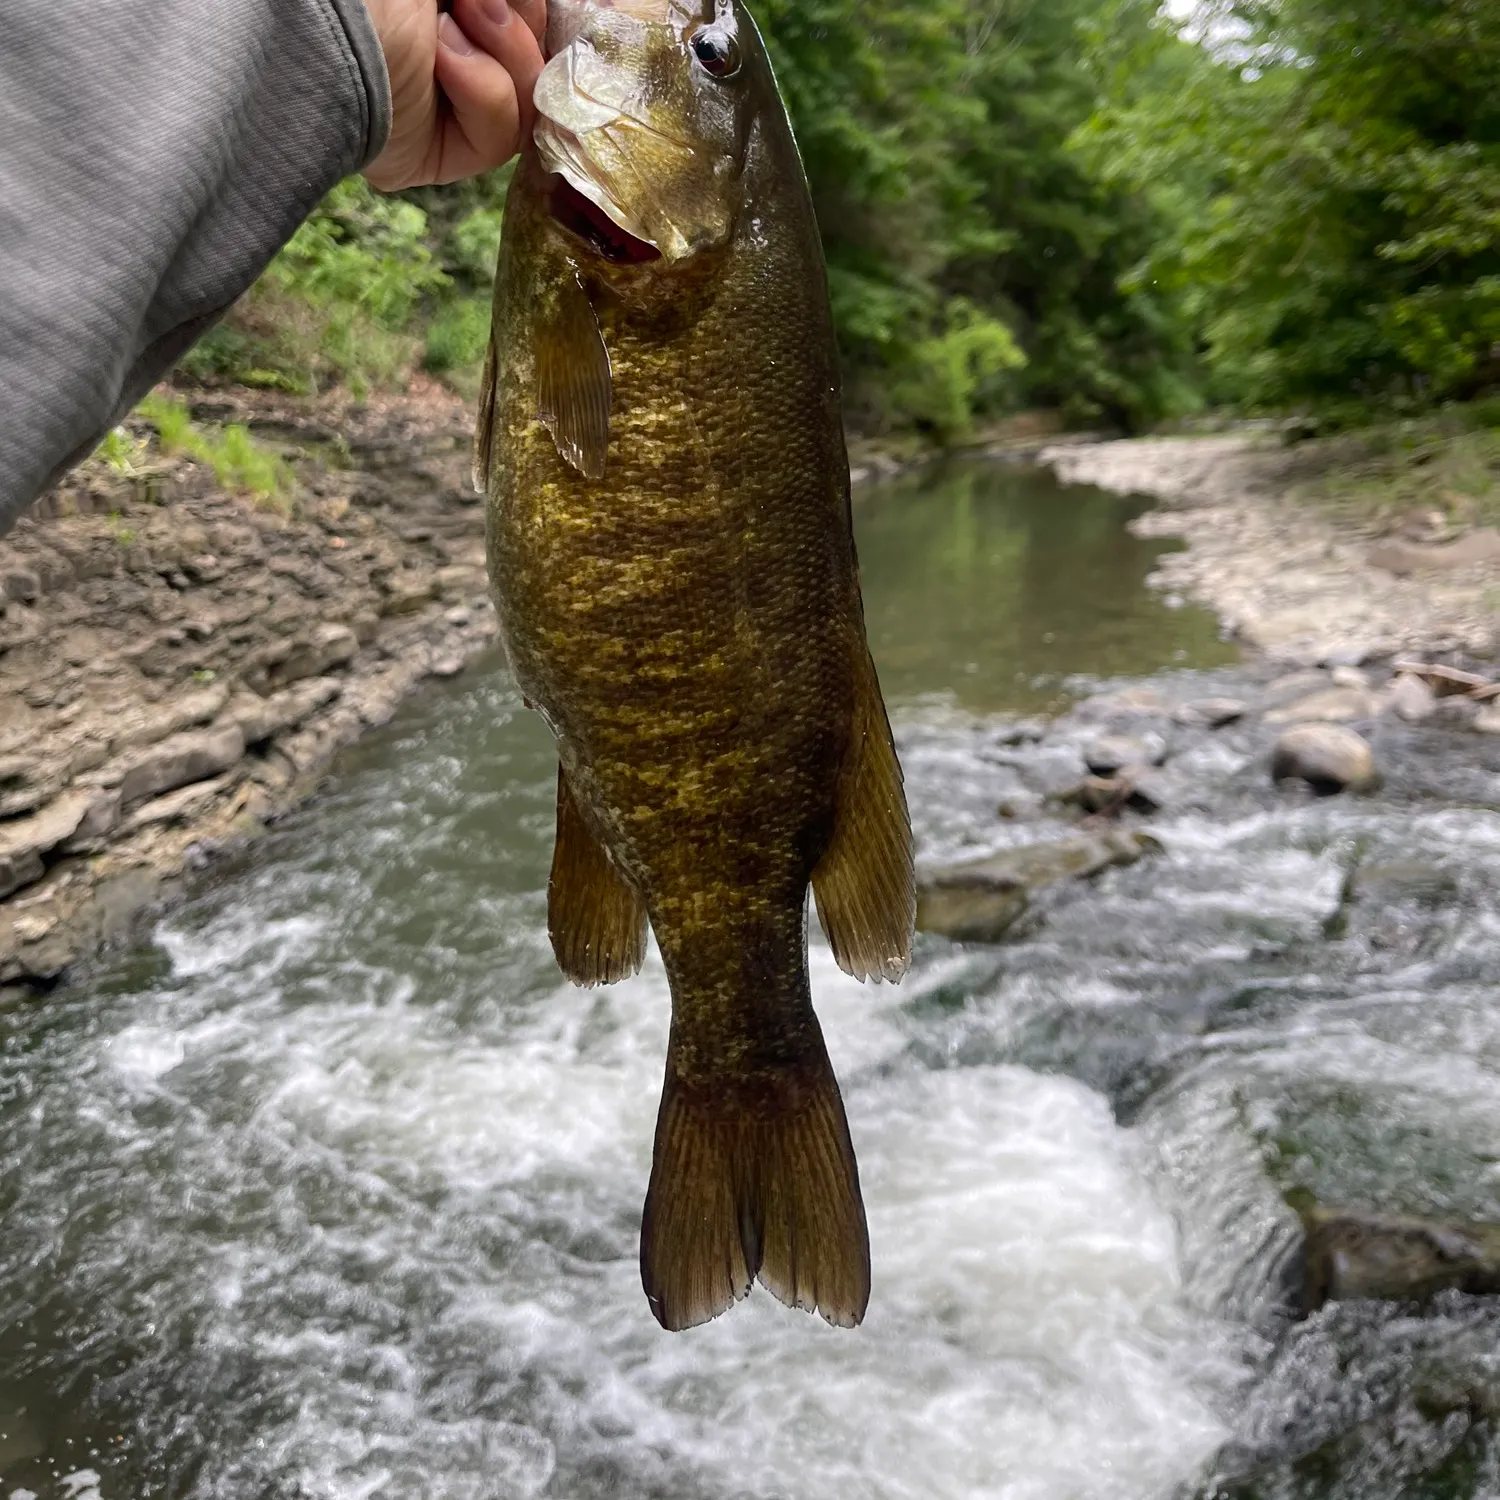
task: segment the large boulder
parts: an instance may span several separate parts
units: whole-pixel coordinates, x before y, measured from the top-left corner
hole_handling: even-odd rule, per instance
[[[1282,733],[1272,747],[1271,776],[1276,781],[1301,779],[1322,796],[1348,790],[1368,790],[1378,785],[1379,777],[1371,747],[1360,735],[1340,725],[1317,722],[1294,725]]]
[[[1110,867],[1134,864],[1147,853],[1160,851],[1160,845],[1146,834],[1114,830],[1099,834],[1026,845],[979,860],[918,871],[917,929],[966,942],[999,942],[1027,910],[1034,892],[1063,880],[1088,878]]]

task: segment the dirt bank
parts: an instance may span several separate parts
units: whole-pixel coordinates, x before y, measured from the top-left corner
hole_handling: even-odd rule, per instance
[[[147,454],[132,477],[92,460],[0,543],[0,985],[48,980],[125,925],[188,863],[227,841],[249,835],[310,790],[335,750],[392,715],[401,697],[428,674],[451,675],[497,634],[484,576],[482,505],[468,483],[471,416],[462,404],[436,389],[402,399],[308,403],[252,393],[199,401],[198,418],[242,422],[288,457],[298,477],[291,499],[273,505],[226,493],[206,463]]]
[[[1300,665],[1354,664],[1405,654],[1493,657],[1500,646],[1500,535],[1482,527],[1454,533],[1435,518],[1363,515],[1310,505],[1299,492],[1330,463],[1330,453],[1316,444],[1287,448],[1272,434],[1105,442],[1045,449],[1040,456],[1064,481],[1153,496],[1160,506],[1133,523],[1139,534],[1182,536],[1188,549],[1163,558],[1156,580],[1166,591],[1193,598],[1215,610],[1240,640],[1273,658]]]

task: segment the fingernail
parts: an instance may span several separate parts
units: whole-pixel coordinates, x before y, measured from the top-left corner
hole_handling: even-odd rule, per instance
[[[511,13],[511,8],[507,0],[477,0],[478,7],[495,26],[503,26],[508,23]]]
[[[460,56],[469,56],[474,54],[477,50],[450,15],[445,12],[440,15],[438,20],[437,35],[439,43],[448,50]]]

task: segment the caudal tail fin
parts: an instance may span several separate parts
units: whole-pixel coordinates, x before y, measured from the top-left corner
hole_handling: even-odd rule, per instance
[[[768,1081],[728,1079],[691,1087],[680,1080],[670,1055],[657,1126],[653,1167],[643,1219],[640,1255],[642,1282],[653,1312],[665,1329],[680,1330],[710,1320],[745,1295],[756,1277],[784,1304],[820,1313],[831,1324],[853,1327],[862,1321],[871,1289],[868,1237],[855,1160],[839,1089],[820,1037],[815,1036],[817,1057]]]

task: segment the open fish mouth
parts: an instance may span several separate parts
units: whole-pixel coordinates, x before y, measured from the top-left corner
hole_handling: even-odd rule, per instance
[[[616,264],[640,264],[661,259],[661,250],[650,241],[627,230],[600,204],[584,194],[562,173],[553,173],[550,180],[548,204],[551,215],[562,227],[584,241],[599,257]]]

